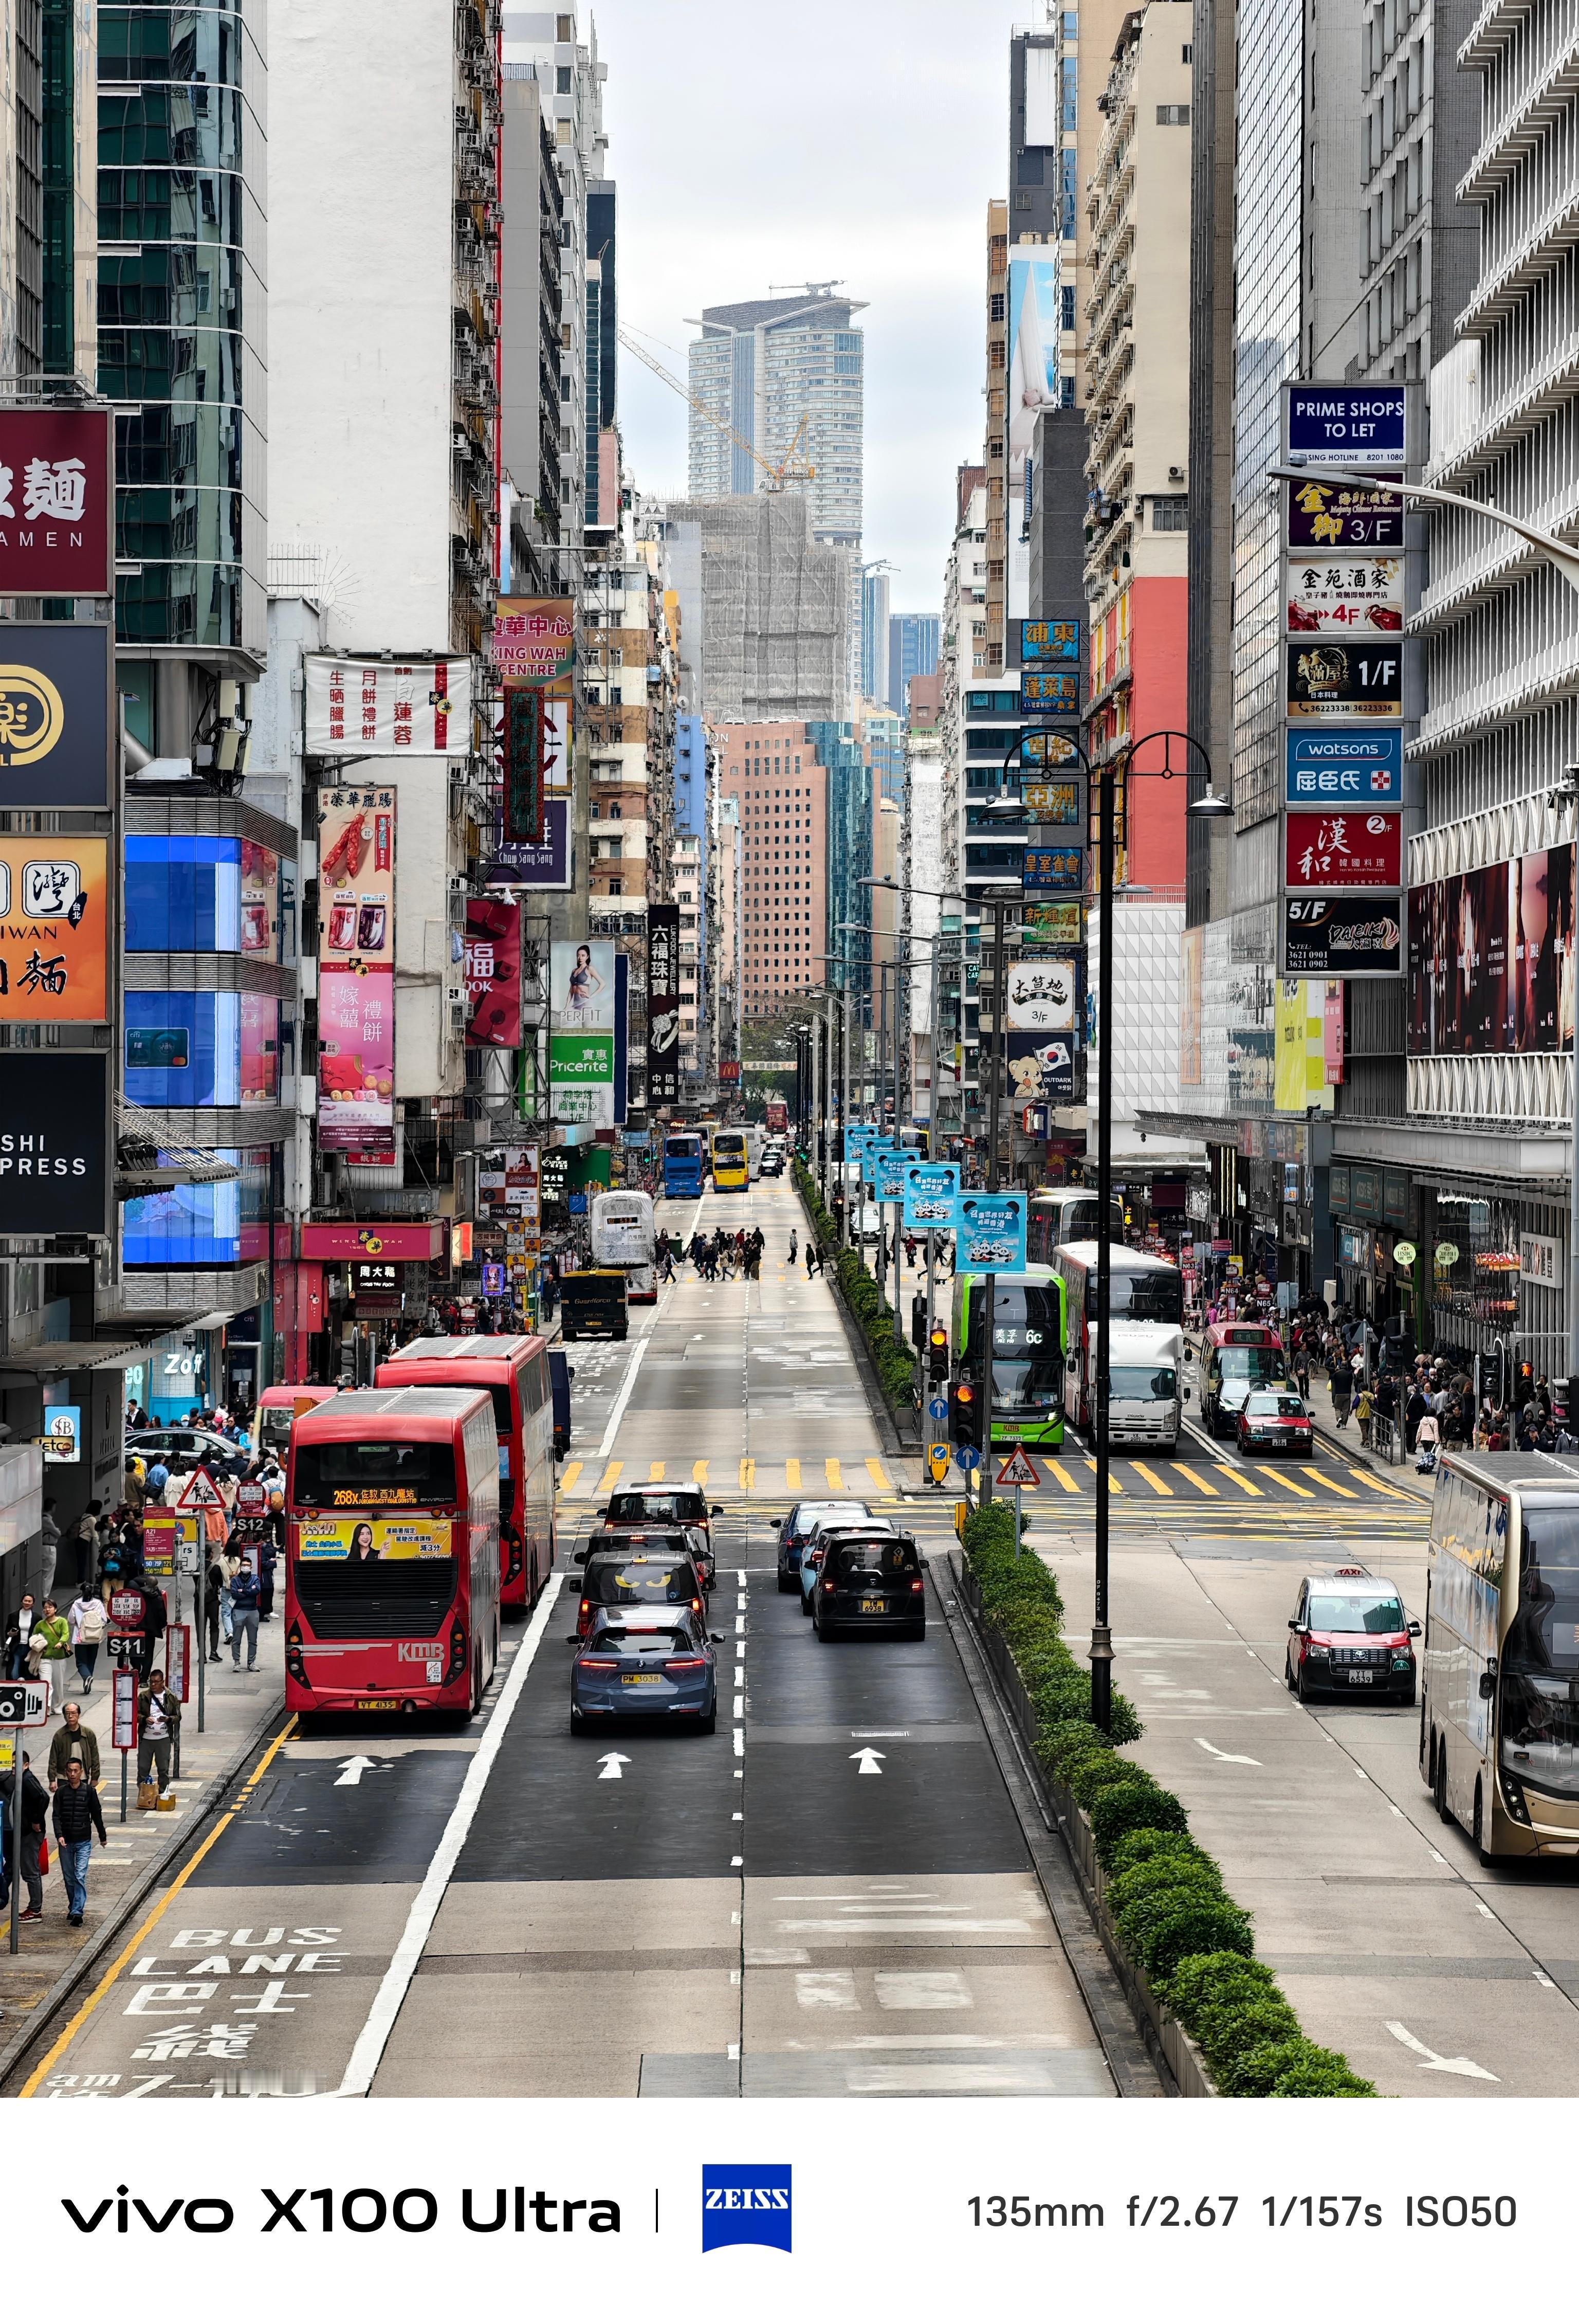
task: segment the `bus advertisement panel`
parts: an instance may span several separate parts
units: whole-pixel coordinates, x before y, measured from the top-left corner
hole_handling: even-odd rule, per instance
[[[295,1713],[399,1713],[419,1710],[479,1711],[498,1655],[500,1563],[499,1471],[491,1399],[481,1391],[425,1387],[382,1388],[345,1393],[298,1418],[292,1435],[289,1477],[285,1610],[286,1706]]]
[[[500,1605],[523,1611],[534,1603],[554,1558],[554,1499],[552,1385],[544,1341],[534,1334],[421,1337],[409,1342],[379,1366],[379,1387],[427,1387],[483,1391],[491,1397],[496,1434],[500,1517]]]

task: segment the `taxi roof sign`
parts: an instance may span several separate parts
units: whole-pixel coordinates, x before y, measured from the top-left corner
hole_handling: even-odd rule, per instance
[[[1016,1444],[999,1468],[996,1480],[998,1487],[1038,1489],[1042,1481],[1038,1471],[1021,1445]]]

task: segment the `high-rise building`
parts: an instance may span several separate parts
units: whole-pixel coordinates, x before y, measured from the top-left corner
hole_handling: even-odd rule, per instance
[[[725,722],[715,730],[721,793],[738,816],[742,840],[741,935],[744,1019],[774,1017],[798,995],[829,980],[823,955],[840,947],[830,941],[828,817],[831,777],[804,721]]]
[[[794,493],[761,493],[667,503],[656,512],[666,527],[695,528],[701,556],[685,560],[687,572],[699,563],[707,715],[728,721],[817,717],[838,720],[849,714],[854,622],[853,563],[849,552],[813,538],[810,504]]]
[[[692,409],[689,430],[689,496],[697,502],[756,492],[766,481],[761,461],[815,471],[786,487],[809,501],[814,539],[859,553],[863,516],[864,336],[852,318],[867,303],[841,297],[833,284],[807,284],[802,293],[704,309],[697,318],[703,336],[689,344],[689,386],[713,419]]]
[[[500,350],[500,456],[510,504],[509,595],[553,597],[563,588],[561,482],[564,461],[560,410],[562,309],[561,249],[565,209],[557,152],[534,63],[509,62],[502,67],[502,220]]]
[[[888,698],[887,672],[890,650],[890,576],[881,564],[862,569],[860,605],[860,696],[866,701],[877,701]]]
[[[881,697],[869,694],[869,698],[885,698],[890,709],[902,719],[907,715],[909,688],[913,678],[934,675],[938,665],[940,617],[923,614],[890,615],[887,631],[887,656],[885,689]]]

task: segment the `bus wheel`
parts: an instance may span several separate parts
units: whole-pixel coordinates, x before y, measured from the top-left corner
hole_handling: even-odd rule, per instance
[[[1433,1799],[1440,1821],[1447,1824],[1453,1821],[1446,1796],[1446,1753],[1445,1738],[1437,1737],[1435,1775],[1433,1784]]]
[[[475,1718],[482,1709],[483,1692],[482,1657],[480,1646],[474,1653],[472,1675],[470,1717]]]

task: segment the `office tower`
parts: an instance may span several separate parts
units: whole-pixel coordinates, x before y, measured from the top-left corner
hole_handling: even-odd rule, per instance
[[[712,418],[693,409],[689,429],[689,497],[702,502],[762,490],[768,468],[783,464],[815,474],[788,480],[786,489],[809,502],[814,540],[859,552],[863,504],[864,335],[851,319],[867,303],[843,297],[836,284],[820,282],[795,294],[704,309],[697,318],[703,336],[689,344],[690,388]]]
[[[889,610],[890,577],[887,571],[868,567],[861,574],[860,639],[860,694],[863,700],[877,702],[887,698],[887,671],[891,617]]]
[[[938,667],[940,617],[922,614],[904,614],[889,616],[885,690],[881,697],[899,717],[906,716],[910,680],[919,676],[931,677]]]

